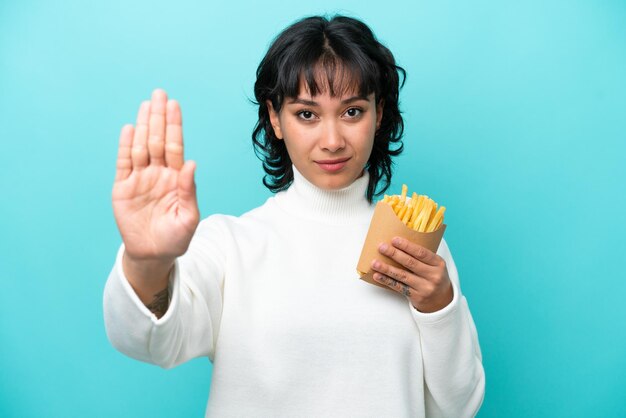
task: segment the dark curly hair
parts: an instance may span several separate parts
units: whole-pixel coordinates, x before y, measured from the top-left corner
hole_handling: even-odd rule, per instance
[[[370,176],[367,191],[367,199],[371,202],[374,196],[381,194],[389,187],[392,175],[392,157],[400,154],[403,149],[402,138],[404,125],[399,106],[399,90],[404,83],[406,76],[405,70],[398,66],[390,50],[378,42],[370,28],[358,19],[342,16],[327,17],[315,16],[302,19],[283,30],[273,42],[257,69],[254,90],[258,113],[258,120],[251,135],[256,155],[263,161],[263,167],[266,173],[262,182],[273,192],[287,189],[293,181],[292,163],[284,142],[277,139],[271,124],[267,102],[271,101],[274,110],[279,113],[285,98],[298,97],[301,76],[312,96],[327,89],[332,97],[356,90],[363,98],[374,92],[376,103],[383,102],[383,114],[381,124],[375,135],[373,149],[366,166]],[[315,80],[320,68],[324,71],[325,80]]]

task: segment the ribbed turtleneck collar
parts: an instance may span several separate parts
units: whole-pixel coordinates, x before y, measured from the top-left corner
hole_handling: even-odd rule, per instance
[[[348,222],[368,222],[371,217],[373,206],[366,200],[366,193],[369,180],[369,173],[365,170],[363,175],[346,188],[335,190],[323,190],[310,182],[292,165],[294,176],[293,184],[285,191],[279,192],[275,197],[275,202],[286,211],[296,216],[326,223],[340,224]]]

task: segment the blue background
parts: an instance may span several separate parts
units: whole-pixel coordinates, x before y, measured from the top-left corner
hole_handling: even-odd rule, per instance
[[[626,2],[603,0],[573,1],[394,1],[238,2],[60,1],[0,1],[0,417],[144,417],[203,416],[210,382],[211,364],[200,358],[168,372],[121,356],[107,342],[102,320],[102,291],[120,241],[109,204],[119,130],[124,123],[133,123],[138,105],[160,86],[182,103],[187,157],[198,161],[197,179],[202,217],[215,213],[239,214],[262,203],[270,195],[261,185],[262,169],[252,150],[250,136],[257,112],[250,102],[256,67],[273,37],[288,24],[307,14],[342,12],[365,20],[409,73],[401,98],[406,122],[406,152],[398,159],[393,192],[404,182],[448,206],[446,237],[454,255],[479,332],[487,378],[486,398],[478,417],[626,417],[626,277],[620,265],[625,254],[626,58]]]

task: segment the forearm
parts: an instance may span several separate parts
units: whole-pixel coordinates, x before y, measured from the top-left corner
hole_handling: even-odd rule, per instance
[[[455,287],[455,295],[452,303],[441,311],[434,314],[421,315],[417,312],[416,317],[419,327],[424,363],[424,378],[427,389],[426,404],[429,415],[439,416],[471,417],[476,414],[482,403],[485,381],[482,358],[475,327],[465,299]]]
[[[221,318],[224,269],[224,258],[222,252],[224,240],[208,240],[202,236],[221,236],[221,230],[215,222],[209,222],[200,229],[197,238],[184,255],[175,259],[172,263],[146,263],[135,265],[131,256],[128,268],[124,260],[126,248],[122,245],[117,253],[115,264],[108,278],[104,293],[104,319],[108,337],[114,347],[131,357],[168,368],[195,357],[208,356],[212,359],[215,340]],[[170,289],[169,302],[162,316],[157,316],[148,306],[152,299],[145,299],[165,289]],[[134,282],[149,280],[146,287]],[[144,299],[139,298],[142,291]],[[134,270],[138,265],[142,268]]]
[[[104,319],[108,338],[114,347],[130,357],[166,368],[170,368],[191,358],[203,354],[209,346],[204,336],[211,335],[211,329],[201,329],[213,325],[208,321],[192,321],[191,318],[208,316],[201,300],[192,296],[189,287],[181,282],[178,260],[174,265],[170,274],[171,301],[165,315],[158,319],[142,302],[123,271],[123,259],[124,249],[120,250],[106,284],[104,294]],[[194,296],[199,296],[199,292],[193,292]],[[186,330],[182,331],[183,323]],[[181,291],[185,295],[180,297]]]
[[[169,291],[169,276],[174,264],[174,260],[137,260],[131,257],[125,252],[123,256],[122,263],[124,273],[129,283],[141,301],[157,318],[161,318],[167,310],[169,303],[170,296]]]

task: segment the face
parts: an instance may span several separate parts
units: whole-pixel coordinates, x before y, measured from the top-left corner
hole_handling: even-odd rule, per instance
[[[320,188],[328,190],[337,190],[348,186],[363,174],[364,168],[370,156],[373,147],[375,132],[379,128],[382,117],[382,103],[376,104],[374,93],[366,97],[362,97],[357,94],[349,94],[339,97],[331,97],[327,90],[312,97],[305,84],[301,82],[299,97],[286,98],[280,112],[276,112],[268,100],[270,120],[277,138],[284,141],[291,160],[299,172],[310,182]]]

